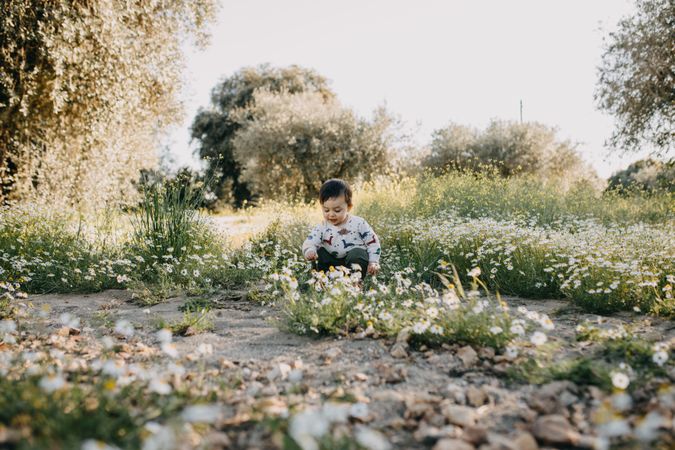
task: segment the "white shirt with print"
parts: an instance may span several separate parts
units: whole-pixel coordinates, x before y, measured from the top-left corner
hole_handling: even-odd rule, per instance
[[[314,227],[303,244],[302,249],[304,256],[310,250],[318,251],[320,247],[324,248],[330,253],[339,258],[344,258],[349,250],[356,248],[361,248],[367,250],[369,257],[369,262],[379,263],[381,250],[379,239],[369,224],[363,218],[356,216],[350,214],[344,222],[338,225],[334,225],[326,221],[321,224]]]

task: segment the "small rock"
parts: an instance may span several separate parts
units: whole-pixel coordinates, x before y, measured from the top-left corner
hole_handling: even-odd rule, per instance
[[[283,363],[279,363],[274,366],[273,369],[269,371],[267,375],[267,379],[272,382],[278,379],[284,380],[287,379],[291,369],[290,365]]]
[[[539,448],[536,441],[532,435],[526,432],[520,432],[513,436],[507,436],[495,433],[489,433],[488,436],[489,450],[538,450]]]
[[[411,328],[409,327],[404,327],[404,328],[400,330],[398,334],[396,339],[396,343],[407,343],[410,337]]]
[[[495,356],[495,351],[493,348],[489,347],[481,347],[478,353],[481,358],[488,359],[493,359]]]
[[[448,421],[449,423],[463,427],[476,425],[476,411],[474,408],[466,406],[448,404],[443,407],[442,412]]]
[[[250,368],[246,367],[244,367],[241,372],[242,376],[243,379],[246,380],[254,379],[252,376],[252,372]]]
[[[355,381],[359,381],[364,382],[368,381],[368,376],[365,374],[361,372],[360,372],[353,374],[353,378]]]
[[[532,430],[535,437],[542,442],[554,444],[567,444],[576,445],[580,439],[580,435],[572,426],[565,417],[558,415],[546,415],[538,418],[535,423]]]
[[[405,408],[404,419],[418,419],[419,417],[426,416],[428,417],[434,414],[435,407],[440,401],[439,397],[419,392],[420,393],[415,393],[407,397],[405,401]],[[419,427],[416,423],[415,428]]]
[[[392,347],[390,353],[394,358],[405,358],[408,356],[407,349],[406,351],[407,344],[399,342],[396,342]]]
[[[471,426],[466,426],[463,430],[462,438],[468,442],[474,445],[479,445],[486,442],[488,432],[487,427],[479,425],[473,425]]]
[[[58,336],[63,336],[65,337],[73,335],[79,335],[81,332],[81,330],[77,328],[73,328],[68,326],[62,326],[57,332]]]
[[[565,407],[577,400],[577,397],[573,395],[570,391],[576,391],[576,385],[568,381],[555,381],[544,385],[535,391],[533,395],[529,397],[528,402],[529,406],[542,414],[565,413]]]
[[[473,386],[469,386],[466,392],[466,397],[470,405],[476,407],[481,406],[487,402],[488,398],[486,394],[483,389]]]
[[[262,383],[256,381],[252,381],[246,389],[246,395],[250,397],[256,397],[260,392],[263,387]]]
[[[231,441],[227,434],[223,432],[218,431],[214,431],[205,436],[204,440],[208,448],[213,449],[224,449],[231,448]]]
[[[265,386],[260,390],[260,394],[264,396],[269,396],[267,397],[275,396],[279,394],[279,391],[276,385],[272,384]]]
[[[453,383],[449,383],[445,389],[444,395],[453,400],[458,404],[466,404],[467,400],[465,390],[463,387]]]
[[[427,444],[431,444],[439,440],[442,435],[440,428],[428,425],[426,422],[421,422],[419,428],[413,433],[413,437],[416,441]]]
[[[293,383],[297,383],[300,382],[303,378],[303,373],[302,369],[294,369],[289,372],[288,376],[288,380]]]
[[[332,361],[338,357],[342,354],[342,351],[338,348],[329,348],[324,354],[320,355],[324,365],[328,365],[332,363]]]
[[[475,350],[470,346],[466,346],[461,348],[457,351],[457,355],[461,360],[464,367],[467,368],[471,367],[476,364],[478,360],[478,356]]]
[[[523,431],[518,433],[513,440],[514,448],[517,450],[538,450],[539,446],[533,436],[527,432]]]
[[[457,439],[441,439],[435,445],[432,450],[475,450],[475,447],[469,443],[465,441]]]

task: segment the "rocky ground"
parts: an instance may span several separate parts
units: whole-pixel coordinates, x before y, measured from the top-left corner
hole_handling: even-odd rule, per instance
[[[509,380],[504,372],[510,365],[492,350],[455,346],[433,349],[413,349],[383,339],[323,338],[302,337],[280,331],[273,323],[280,311],[247,301],[244,294],[236,292],[211,298],[214,331],[174,337],[177,353],[187,356],[193,370],[208,371],[214,369],[213,376],[239,378],[232,406],[211,441],[212,448],[275,448],[266,435],[237,428],[237,418],[254,407],[283,415],[296,404],[320,405],[332,399],[349,399],[363,407],[351,409],[345,427],[365,425],[372,430],[379,430],[372,448],[456,450],[527,450],[541,448],[606,448],[608,441],[597,438],[602,434],[592,420],[593,411],[610,397],[595,387],[580,386],[568,381],[557,381],[540,386],[520,384]],[[124,318],[135,326],[135,335],[127,339],[129,346],[157,345],[156,331],[159,321],[180,320],[183,315],[179,308],[187,299],[175,298],[154,306],[145,307],[135,304],[127,291],[108,291],[90,295],[36,295],[29,298],[37,311],[49,311],[49,317],[57,318],[67,312],[81,319],[78,336],[80,344],[113,332],[114,323]],[[586,319],[596,320],[597,316],[585,314],[563,301],[531,301],[507,299],[512,306],[524,304],[530,309],[549,314],[556,324],[548,339],[561,344],[558,355],[586,352],[585,344],[574,342],[575,326]],[[675,326],[668,320],[651,320],[641,326],[642,334],[662,339],[675,336]],[[58,320],[29,320],[23,325],[36,332],[69,336]],[[658,410],[663,422],[657,427],[662,448],[667,448],[673,425],[673,404],[669,410],[661,405]],[[611,325],[644,320],[644,316],[626,314],[604,319]],[[655,448],[653,443],[635,443],[628,448]],[[209,351],[193,356],[201,344],[211,344]],[[128,362],[133,361],[141,352],[129,351]],[[653,400],[637,398],[636,403],[648,403]]]

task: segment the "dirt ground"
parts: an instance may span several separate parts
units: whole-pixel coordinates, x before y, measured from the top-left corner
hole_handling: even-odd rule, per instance
[[[423,351],[407,349],[403,354],[392,355],[393,340],[303,337],[280,331],[273,322],[280,314],[279,310],[247,301],[242,291],[212,297],[214,331],[173,338],[181,355],[192,352],[202,343],[212,344],[213,354],[203,355],[202,367],[228,365],[244,373],[243,390],[252,396],[278,396],[289,391],[292,381],[273,371],[282,364],[301,369],[301,381],[306,392],[316,392],[316,401],[341,389],[349,392],[368,404],[368,417],[363,419],[371,428],[381,431],[394,448],[474,449],[599,448],[598,433],[591,421],[592,410],[603,398],[599,390],[575,385],[569,382],[556,382],[543,386],[521,385],[509,382],[499,369],[498,359],[491,351],[457,346]],[[181,296],[150,307],[137,306],[128,291],[110,290],[92,295],[33,295],[28,300],[39,310],[49,307],[51,333],[59,329],[58,317],[66,311],[80,318],[82,334],[93,338],[111,334],[116,320],[123,319],[130,321],[136,329],[135,337],[150,345],[158,343],[155,335],[160,318],[166,321],[179,320],[184,314],[178,309],[187,299]],[[560,354],[583,353],[587,350],[583,344],[574,341],[575,327],[586,319],[597,320],[598,316],[585,313],[563,301],[555,300],[538,301],[506,298],[511,306],[524,305],[530,309],[549,314],[557,327],[549,336],[550,340],[561,344]],[[640,333],[649,338],[665,339],[675,337],[675,325],[671,322],[626,313],[602,319],[607,326],[642,322]],[[232,435],[233,448],[265,448],[265,444],[239,440]]]

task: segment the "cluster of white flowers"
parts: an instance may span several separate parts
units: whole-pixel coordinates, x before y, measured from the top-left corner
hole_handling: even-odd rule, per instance
[[[406,218],[405,222],[393,225],[390,231],[411,234],[413,238],[413,245],[431,245],[441,249],[448,259],[462,261],[474,269],[467,272],[470,277],[479,276],[481,267],[489,279],[503,282],[511,287],[519,285],[549,290],[553,293],[568,296],[579,302],[596,302],[605,298],[608,304],[625,308],[633,306],[625,303],[629,298],[640,303],[651,304],[655,299],[672,298],[675,262],[672,256],[675,252],[675,221],[654,225],[640,224],[625,226],[607,226],[592,220],[572,220],[552,226],[541,226],[525,221],[500,221],[488,218],[468,218],[449,213],[440,213],[429,218],[413,219]]]

